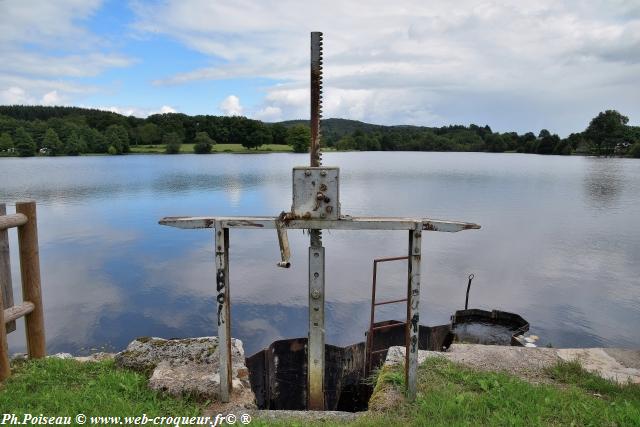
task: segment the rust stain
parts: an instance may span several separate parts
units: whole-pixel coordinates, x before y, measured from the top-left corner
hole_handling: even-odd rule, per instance
[[[432,223],[428,222],[424,222],[426,223],[423,223],[424,230],[431,231],[438,231],[437,227],[435,227]]]
[[[296,340],[292,342],[290,346],[290,350],[293,352],[295,352],[303,350],[305,346],[305,343],[298,340]]]

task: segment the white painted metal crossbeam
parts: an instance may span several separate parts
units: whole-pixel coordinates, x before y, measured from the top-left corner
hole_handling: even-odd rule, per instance
[[[425,218],[381,217],[358,217],[344,216],[337,220],[305,219],[295,219],[284,222],[281,227],[289,229],[323,229],[346,230],[415,230],[417,225],[421,224],[421,229],[426,231],[455,232],[471,229],[481,229],[480,225],[473,223],[450,221]],[[158,224],[184,229],[223,228],[276,229],[277,217],[260,216],[226,217],[181,217],[166,217],[160,220]]]

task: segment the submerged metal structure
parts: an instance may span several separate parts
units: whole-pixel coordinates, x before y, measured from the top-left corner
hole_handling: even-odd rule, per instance
[[[213,228],[215,232],[217,321],[220,344],[220,395],[223,401],[228,401],[231,393],[231,338],[229,260],[229,230],[233,228],[256,229],[276,229],[282,257],[277,266],[290,267],[287,230],[308,230],[310,235],[308,288],[309,304],[309,327],[307,347],[307,409],[322,410],[325,406],[325,251],[322,245],[322,230],[392,230],[408,232],[407,269],[407,320],[405,328],[406,361],[405,370],[407,393],[410,399],[415,398],[417,377],[419,330],[420,275],[422,233],[426,231],[439,232],[454,232],[480,228],[478,224],[425,218],[383,217],[354,217],[341,214],[339,197],[340,177],[339,168],[322,166],[320,143],[320,122],[322,105],[322,32],[311,32],[311,121],[310,166],[294,167],[292,175],[292,206],[290,212],[283,212],[278,216],[219,217],[164,217],[159,224],[186,229]]]

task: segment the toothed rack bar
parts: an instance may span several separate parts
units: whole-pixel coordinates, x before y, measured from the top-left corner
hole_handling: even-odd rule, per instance
[[[472,223],[439,220],[425,218],[379,217],[344,217],[337,220],[292,220],[282,223],[281,227],[288,229],[323,229],[346,230],[414,230],[418,224],[422,224],[421,229],[426,231],[455,232],[471,229],[480,229],[480,225]],[[279,217],[255,216],[248,216],[244,217],[166,217],[160,220],[158,224],[184,229],[223,228],[276,229],[276,222]]]

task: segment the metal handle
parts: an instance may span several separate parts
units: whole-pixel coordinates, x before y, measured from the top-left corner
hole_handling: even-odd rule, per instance
[[[278,239],[280,249],[281,261],[276,264],[279,267],[286,268],[290,268],[291,265],[290,260],[290,250],[287,231],[286,228],[282,228],[282,224],[285,214],[284,211],[276,221],[276,228]]]
[[[473,273],[468,276],[468,283],[466,293],[465,306],[465,310],[469,309],[468,308],[469,293],[471,284],[473,279],[474,279],[474,275]]]

